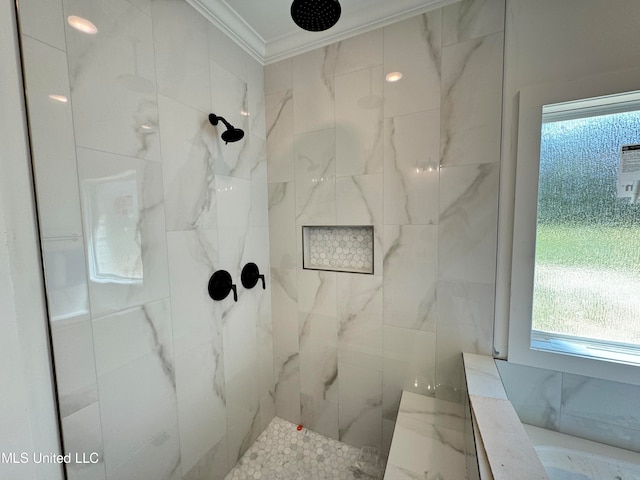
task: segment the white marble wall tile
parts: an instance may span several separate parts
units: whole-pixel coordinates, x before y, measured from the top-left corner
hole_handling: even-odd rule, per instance
[[[226,143],[221,138],[222,133],[226,131],[226,126],[221,122],[213,128],[217,133],[218,140],[215,145],[214,153],[216,174],[225,175],[248,179],[250,170],[250,159],[248,155],[249,125],[248,91],[246,82],[224,68],[214,61],[210,61],[212,113],[223,117],[236,128],[242,129],[245,133],[244,138],[236,142]]]
[[[20,2],[19,15],[21,33],[28,35],[61,50],[66,50],[66,44],[64,26],[64,17],[62,9],[62,0],[24,0]],[[28,54],[23,58],[28,60]]]
[[[251,205],[251,183],[249,180],[220,175],[215,175],[217,219],[219,228],[234,228],[247,229],[250,223]]]
[[[385,224],[438,224],[438,214],[439,170],[438,166],[440,138],[440,126],[439,109],[385,119],[384,146],[384,212]]]
[[[383,417],[382,423],[383,427],[382,446],[382,453],[388,457],[393,437],[395,426],[395,417],[393,420]]]
[[[251,171],[251,202],[250,225],[257,226],[268,227],[269,223],[269,211],[267,173],[267,164],[264,153],[265,141],[256,137],[251,136],[251,140],[253,144],[259,143],[258,149],[263,153]]]
[[[209,58],[218,63],[236,76],[243,80],[247,81],[247,61],[250,60],[249,55],[234,41],[226,34],[217,27],[211,23],[207,21],[208,35],[208,42]]]
[[[268,95],[284,90],[292,89],[293,85],[293,75],[292,68],[293,62],[291,58],[274,63],[265,66],[265,94]]]
[[[269,258],[270,254],[268,238],[270,229],[266,227],[250,227],[240,261],[240,267],[235,275],[240,296],[239,301],[249,303],[244,314],[255,320],[256,346],[256,353],[248,351],[246,356],[251,357],[257,354],[257,364],[255,368],[257,379],[258,397],[260,406],[259,431],[262,431],[275,416],[274,384],[274,360],[273,339],[272,306],[271,300],[272,282]],[[265,277],[265,289],[260,281],[251,289],[247,289],[241,285],[241,269],[249,262],[254,262]],[[239,312],[230,311],[229,318],[225,317],[225,323],[234,322],[233,318]],[[243,332],[244,337],[249,334],[250,328]],[[247,339],[247,343],[252,344],[251,339]],[[222,254],[227,255],[223,249]],[[247,349],[243,346],[240,350]]]
[[[441,279],[454,280],[463,280],[467,282],[494,283],[495,269],[497,217],[498,178],[499,171],[498,164],[483,164],[472,166],[447,167],[440,170],[440,202],[439,249],[439,275]]]
[[[296,222],[300,225],[328,225],[335,224],[336,219],[335,170],[335,139],[334,128],[310,133],[297,135],[294,140],[295,158],[296,206]]]
[[[228,437],[228,449],[229,465],[235,465],[261,433],[260,407],[257,392],[257,371],[253,371],[250,375],[237,376],[227,383],[228,393],[227,419]],[[251,392],[246,396],[242,394],[246,383],[251,381],[255,382],[252,389],[256,392]]]
[[[227,439],[224,437],[203,456],[196,463],[189,471],[184,473],[183,480],[224,480],[232,466],[228,466],[227,443]]]
[[[214,228],[216,224],[215,170],[213,159],[214,150],[217,142],[217,134],[208,121],[207,114],[177,102],[163,95],[158,95],[158,103],[161,121],[160,128],[163,159],[162,163],[165,199],[166,221],[167,231]]]
[[[44,237],[80,235],[82,231],[76,165],[71,105],[69,101],[62,102],[52,99],[49,95],[58,95],[70,100],[69,82],[67,70],[67,58],[64,52],[29,37],[23,35],[22,42],[28,109],[30,113],[30,135],[35,178],[37,183],[38,210],[41,234]],[[50,181],[54,177],[56,181]]]
[[[552,430],[558,430],[560,425],[560,414],[562,379],[562,373],[495,360],[507,395],[522,422]]]
[[[178,411],[180,430],[181,463],[183,472],[189,472],[222,440],[227,438],[227,414],[224,376],[223,353],[215,342],[207,342],[176,356],[176,381],[178,397]],[[226,445],[224,451],[225,457],[222,461],[227,465]]]
[[[292,423],[299,424],[301,420],[300,388],[299,381],[300,377],[299,364],[299,357],[297,353],[293,353],[285,358],[281,358],[276,355],[274,358],[274,369],[276,374],[275,399],[275,411],[277,416],[286,420]],[[274,343],[274,350],[278,351],[277,343]]]
[[[637,452],[640,450],[640,430],[612,424],[590,418],[581,417],[562,413],[560,417],[560,426],[559,430],[563,433],[574,436],[587,439],[601,443],[618,447]]]
[[[132,458],[125,463],[115,469],[107,475],[107,480],[125,480],[151,478],[157,478],[171,480],[179,480],[183,479],[181,470],[179,437],[176,424],[171,435],[163,433],[146,445]]]
[[[293,92],[290,88],[266,96],[266,120],[268,175],[269,182],[279,182],[292,181],[294,177],[294,144],[293,121]]]
[[[267,285],[267,289],[263,291],[259,300],[257,329],[259,392],[261,430],[264,430],[275,416],[275,383],[274,360],[274,349],[271,294],[271,276],[269,270],[263,271],[261,268],[261,273],[265,274]]]
[[[257,315],[256,320],[257,324],[261,321],[271,323],[270,309],[267,317],[261,319],[260,315],[267,312],[262,310],[264,301],[270,301],[269,294],[269,290],[271,286],[271,280],[269,271],[270,265],[269,260],[270,256],[269,241],[269,227],[257,227],[251,226],[245,236],[244,247],[239,261],[238,280],[239,285],[243,285],[240,278],[242,268],[249,262],[253,262],[258,266],[260,273],[265,275],[264,289],[261,280],[252,288],[248,289],[242,286],[240,293],[249,297]],[[224,250],[221,252],[226,255]]]
[[[329,316],[316,313],[299,313],[299,321],[301,422],[313,430],[337,439],[338,435],[337,328],[337,320],[335,316]],[[316,292],[318,295],[305,295],[305,308],[310,311],[326,311],[335,309],[335,274],[326,272],[300,272],[310,274],[309,279],[321,281],[301,281],[302,289]],[[328,305],[322,300],[328,294]]]
[[[406,226],[384,226],[384,244],[385,248],[383,284],[384,290],[384,324],[426,331],[434,332],[437,318],[437,276],[438,228],[433,226],[404,225]]]
[[[45,279],[47,291],[47,304],[50,321],[54,324],[59,321],[89,314],[89,302],[83,237],[41,239],[43,255]]]
[[[382,94],[383,73],[382,64],[372,67],[335,77],[335,124],[336,146],[336,176],[358,175],[383,172],[383,99]]]
[[[265,109],[265,96],[264,87],[265,73],[263,65],[252,59],[247,58],[247,76],[248,96],[249,130],[251,134],[265,140],[266,136]]]
[[[346,364],[377,371],[382,371],[382,280],[380,276],[358,275],[343,273],[337,273],[338,338],[338,356],[339,368]]]
[[[83,213],[89,272],[89,287],[92,317],[98,316],[167,297],[169,292],[164,210],[162,199],[162,175],[161,164],[80,148],[77,152]],[[117,257],[113,252],[118,248]]]
[[[102,480],[106,479],[104,453],[102,439],[102,432],[99,403],[95,402],[67,417],[62,418],[61,423],[64,443],[66,452],[71,452],[74,461],[66,466],[66,470],[69,480]],[[87,459],[94,453],[98,453],[98,463],[75,463],[75,457],[76,452],[82,458],[83,453]]]
[[[337,327],[337,318],[321,314],[305,313],[299,313],[300,381],[300,392],[316,399],[326,400],[334,403],[338,403],[338,392]]]
[[[334,124],[334,105],[335,93],[334,78],[337,49],[337,44],[332,44],[294,57],[292,67],[294,106],[294,133],[298,134],[333,128]]]
[[[385,107],[384,116],[389,117],[426,110],[438,109],[440,104],[441,32],[442,10],[435,10],[397,23],[384,28],[384,73],[399,71],[404,75],[401,81],[393,83],[385,82],[384,89]]]
[[[286,183],[271,183],[268,185],[269,201],[269,237],[271,266],[283,269],[295,269],[297,262],[295,254],[297,241],[295,236],[296,232],[295,225],[295,182],[288,182]]]
[[[276,415],[296,424],[300,422],[300,385],[298,319],[298,292],[296,246],[297,242],[295,223],[295,183],[285,183],[269,184],[269,209],[270,261],[271,267],[270,278],[272,305],[273,349],[274,361],[274,394]]]
[[[561,411],[562,415],[569,415],[621,427],[640,431],[640,386],[564,373],[562,381],[562,400]],[[603,405],[607,406],[603,410]]]
[[[292,298],[293,294],[297,299],[297,287],[287,290],[286,286],[287,282],[281,280],[277,269],[272,268],[271,273],[273,284],[272,288],[273,316],[274,370],[275,391],[274,391],[276,412],[277,416],[296,424],[300,423],[300,365],[297,303]],[[292,271],[295,280],[295,270]]]
[[[104,445],[106,471],[109,476],[116,468],[138,456],[147,453],[156,456],[152,448],[146,452],[142,447],[155,440],[159,445],[166,441],[177,448],[178,424],[176,393],[174,378],[165,369],[165,364],[152,354],[147,354],[119,369],[98,376],[98,385],[100,393],[100,408]],[[177,450],[172,457],[179,459]]]
[[[442,55],[442,92],[441,165],[458,165],[497,162],[500,157],[502,99],[502,71],[504,36],[503,32],[443,48]]]
[[[175,382],[171,311],[169,299],[162,300],[93,320],[93,335],[94,339],[96,368],[98,376],[104,375],[122,368],[144,356],[149,355],[154,357],[171,382]]]
[[[492,34],[504,30],[505,8],[505,0],[463,0],[443,8],[443,36],[442,40],[443,46],[447,46],[456,43]]]
[[[247,157],[250,173],[250,178],[252,177],[255,169],[262,163],[264,163],[266,169],[267,159],[267,143],[265,138],[251,133],[245,140],[247,144],[246,152],[243,154]],[[265,175],[265,183],[267,182],[267,178]],[[266,176],[266,170],[265,171]]]
[[[339,440],[352,446],[361,447],[365,445],[374,446],[380,450],[382,446],[382,371],[340,362],[339,370]]]
[[[298,272],[298,311],[306,313],[311,313],[331,316],[335,317],[337,315],[336,272],[312,270],[302,270]]]
[[[383,186],[383,174],[371,174],[336,178],[336,191],[337,223],[343,225],[367,225],[382,226],[383,222],[383,196],[382,192]]]
[[[219,302],[214,302],[208,295],[207,287],[210,277],[218,268],[218,235],[216,230],[172,232],[167,233],[169,263],[171,280],[171,300],[174,347],[177,354],[197,345],[214,340],[217,347],[217,355],[222,355],[221,348],[221,307]]]
[[[474,348],[462,351],[470,353],[490,354],[492,341],[494,302],[494,296],[495,288],[493,284],[488,283],[440,280],[438,284],[438,333],[441,329],[454,328],[467,328],[472,329],[475,336]]]
[[[133,5],[139,9],[144,13],[149,16],[151,16],[152,12],[152,8],[151,7],[152,0],[126,0],[128,1]]]
[[[474,353],[484,355],[492,355],[493,325],[493,285],[449,282],[445,284],[441,283],[439,290],[439,303],[452,303],[455,308],[450,309],[440,308],[437,329],[438,337],[436,359],[436,379],[438,387],[437,397],[451,401],[461,402],[464,379],[462,352]]]
[[[339,75],[383,64],[383,29],[378,29],[373,31],[365,33],[340,41],[337,46],[337,56],[335,68],[335,74]]]
[[[152,6],[157,83],[159,93],[206,113],[211,107],[208,44],[208,22],[186,2],[171,0],[155,0]]]
[[[383,330],[383,415],[386,419],[395,420],[399,407],[402,391],[406,390],[424,395],[434,395],[435,385],[435,363],[436,337],[435,333],[395,327],[384,325]]]
[[[249,244],[252,243],[252,236],[253,228],[248,227],[231,227],[218,229],[219,260],[217,269],[227,270],[232,277],[233,282],[237,287],[238,299],[245,291],[241,283],[240,275],[242,268],[247,261],[253,260],[259,265],[261,262],[248,252]],[[222,320],[225,325],[227,321],[226,316],[238,305],[233,299],[233,295],[231,294],[219,303],[222,311]],[[257,308],[257,303],[253,308]]]
[[[374,225],[374,275],[382,275],[383,267],[383,175],[377,174],[336,178],[336,199],[337,225]]]
[[[76,145],[134,157],[160,161],[160,144],[157,130],[158,120],[152,26],[150,18],[125,0],[117,0],[110,2],[86,2],[79,0],[64,0],[65,15],[77,15],[92,21],[98,29],[97,35],[88,35],[66,26],[68,61]]]
[[[225,313],[223,329],[224,372],[227,409],[228,446],[229,464],[234,466],[259,433],[260,420],[259,413],[259,392],[257,334],[257,305],[253,293],[242,289],[238,301]],[[238,280],[238,288],[242,288]]]
[[[338,402],[303,394],[301,394],[301,418],[300,423],[309,429],[333,439],[338,440],[339,435],[338,418]]]
[[[50,326],[53,346],[53,353],[56,366],[56,383],[60,416],[64,418],[96,402],[98,397],[93,339],[91,320],[87,314],[76,317],[52,322]]]

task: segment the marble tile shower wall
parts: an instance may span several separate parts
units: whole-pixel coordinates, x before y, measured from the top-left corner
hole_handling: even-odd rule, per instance
[[[265,74],[273,322],[277,415],[355,446],[372,445],[388,449],[403,388],[462,402],[462,351],[491,354],[495,273],[498,184],[500,150],[504,0],[466,0],[266,67]],[[303,270],[301,262],[302,225],[375,225],[374,275]],[[405,77],[398,83],[384,83],[385,73],[400,70]]]
[[[508,397],[522,422],[544,428],[634,451],[640,452],[640,386],[515,364],[497,359],[496,363]]]
[[[238,288],[239,300],[210,301],[206,286],[212,272],[225,268],[238,281],[242,266],[250,260],[269,272],[268,210],[263,68],[182,0],[20,0],[20,18],[32,144],[60,408],[65,450],[100,454],[100,463],[69,465],[69,479],[222,479],[275,414],[270,290]],[[223,116],[247,133],[243,141],[225,146],[206,117],[211,111]],[[87,35],[69,27],[64,20],[69,14],[87,18],[98,27],[98,34]]]

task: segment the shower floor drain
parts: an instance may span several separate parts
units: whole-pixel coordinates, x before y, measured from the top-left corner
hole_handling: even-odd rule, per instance
[[[308,430],[296,431],[296,425],[276,417],[254,443],[224,480],[343,480],[363,477],[350,470],[361,450]]]

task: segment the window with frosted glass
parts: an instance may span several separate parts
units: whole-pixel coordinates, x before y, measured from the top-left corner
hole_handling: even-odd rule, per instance
[[[627,361],[640,354],[640,206],[637,199],[640,182],[619,186],[620,164],[624,146],[640,145],[640,112],[621,102],[612,107],[584,108],[580,105],[551,109],[548,115],[543,111],[540,163],[531,344],[533,348],[565,351],[569,353]]]

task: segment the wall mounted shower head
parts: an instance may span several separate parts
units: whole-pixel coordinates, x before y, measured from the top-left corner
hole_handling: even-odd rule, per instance
[[[223,122],[226,127],[226,131],[222,133],[221,137],[226,143],[240,141],[244,136],[244,130],[236,128],[228,122],[222,117],[211,113],[209,116],[209,120],[212,125],[216,126],[219,120]]]
[[[338,0],[294,0],[290,10],[293,21],[301,28],[310,31],[321,31],[329,29],[336,24],[340,17],[341,13],[341,7]]]

